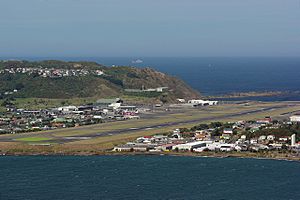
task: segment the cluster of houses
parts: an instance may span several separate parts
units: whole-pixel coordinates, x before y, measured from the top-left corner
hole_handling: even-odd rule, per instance
[[[230,128],[228,128],[228,124],[217,127],[211,128],[200,128],[200,130],[196,130],[190,131],[177,129],[170,133],[161,135],[147,136],[138,138],[133,142],[117,146],[112,150],[119,152],[130,152],[128,151],[144,152],[148,151],[152,152],[175,151],[190,151],[194,152],[213,151],[220,151],[224,152],[237,151],[254,151],[254,152],[270,150],[277,150],[288,149],[300,152],[300,142],[296,143],[296,134],[285,136],[280,136],[273,134],[253,136],[256,131],[267,129],[279,129],[285,122],[272,123],[272,119],[269,117],[265,117],[267,118],[255,121],[240,121],[230,124]],[[286,122],[290,124],[295,122]],[[216,132],[220,132],[217,135]]]
[[[30,75],[33,74],[46,78],[47,77],[54,78],[61,77],[78,76],[82,76],[91,75],[89,74],[100,76],[104,74],[105,73],[101,70],[97,70],[79,69],[67,69],[47,68],[41,68],[43,67],[34,68],[28,67],[30,68],[15,68],[11,67],[13,68],[8,68],[0,70],[0,74],[8,73],[11,74],[17,74],[17,73]]]
[[[132,106],[124,105],[122,99],[99,99],[94,105],[72,106],[65,106],[56,108],[40,110],[36,110],[12,109],[4,114],[0,115],[0,134],[29,132],[32,131],[49,130],[58,128],[73,127],[92,124],[101,123],[108,121],[135,119],[139,119],[139,112],[136,106]]]

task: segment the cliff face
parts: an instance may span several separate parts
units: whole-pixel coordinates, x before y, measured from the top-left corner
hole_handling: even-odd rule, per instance
[[[163,98],[167,101],[173,101],[177,98],[198,98],[200,94],[178,78],[170,76],[152,69],[148,68],[120,67],[106,67],[97,63],[83,62],[44,61],[39,62],[17,61],[0,61],[0,94],[17,89],[19,91],[14,94],[15,97],[32,97],[55,98],[93,97],[95,96],[103,98],[108,97],[117,97],[125,94],[135,96],[135,95],[149,97],[149,93],[129,93],[124,90],[129,89],[146,89],[164,87],[168,88],[162,93],[151,94],[150,96],[159,99]]]

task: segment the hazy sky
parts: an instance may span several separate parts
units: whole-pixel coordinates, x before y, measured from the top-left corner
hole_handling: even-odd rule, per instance
[[[300,56],[300,0],[294,0],[0,0],[0,57],[11,56],[92,56],[209,56]]]

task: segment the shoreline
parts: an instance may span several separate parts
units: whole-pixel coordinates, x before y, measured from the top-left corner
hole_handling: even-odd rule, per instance
[[[232,152],[228,153],[224,152],[205,152],[201,153],[189,152],[124,152],[102,151],[97,152],[76,152],[78,153],[70,152],[58,152],[60,153],[42,152],[13,152],[1,153],[0,156],[39,156],[171,156],[190,157],[213,158],[241,158],[258,159],[262,159],[284,161],[293,161],[300,162],[300,156],[295,156],[289,153],[272,152],[262,155],[262,153],[248,152]]]
[[[240,98],[249,97],[269,97],[285,95],[290,94],[297,94],[300,92],[296,91],[292,92],[286,91],[249,91],[247,92],[234,92],[221,95],[210,95],[206,96],[207,98],[216,99],[236,98],[236,99]]]

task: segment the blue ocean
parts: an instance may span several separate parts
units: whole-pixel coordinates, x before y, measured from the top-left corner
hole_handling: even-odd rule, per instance
[[[90,59],[109,66],[114,65],[131,65],[139,67],[151,67],[171,75],[176,76],[182,79],[195,89],[205,96],[219,96],[233,93],[250,92],[281,91],[288,92],[280,96],[264,97],[250,97],[235,99],[222,99],[225,100],[247,100],[270,101],[300,101],[300,57],[271,58],[237,57],[232,58],[220,57],[203,57],[201,58],[138,58],[144,62],[140,63],[133,63],[131,62],[137,58],[92,58]]]
[[[72,200],[127,199],[131,200],[138,199],[160,199],[231,200],[300,200],[300,195],[300,162],[267,160],[228,158],[177,157],[173,156],[89,156],[85,157],[75,156],[2,156],[0,160],[0,200]]]
[[[231,58],[210,57],[208,58],[140,58],[144,63],[132,63],[130,62],[136,58],[105,58],[91,59],[106,65],[131,65],[141,67],[152,67],[158,70],[181,78],[197,90],[206,95],[220,95],[235,92],[264,91],[300,91],[300,58],[237,58],[239,57]]]

